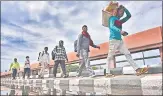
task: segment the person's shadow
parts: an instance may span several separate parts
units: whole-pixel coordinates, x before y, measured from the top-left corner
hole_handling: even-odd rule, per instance
[[[28,86],[22,86],[22,95],[28,96],[29,94],[30,87]]]
[[[9,96],[14,96],[15,94],[15,85],[12,85],[10,86],[11,90]]]

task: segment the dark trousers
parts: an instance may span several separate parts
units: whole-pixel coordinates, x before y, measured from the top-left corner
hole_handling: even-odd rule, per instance
[[[65,66],[65,60],[56,60],[54,66],[53,71],[54,77],[56,77],[57,69],[59,64],[60,64],[63,74],[66,75],[66,66],[65,68],[66,64]]]
[[[23,77],[24,79],[27,72],[27,74],[29,79],[30,75],[30,68],[24,68],[24,72]]]
[[[14,80],[17,74],[17,69],[12,69],[12,76]]]

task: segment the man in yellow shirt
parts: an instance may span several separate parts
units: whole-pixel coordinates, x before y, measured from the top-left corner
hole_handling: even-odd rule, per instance
[[[12,63],[11,63],[9,72],[12,68],[12,75],[13,79],[15,79],[17,72],[18,68],[20,71],[20,66],[18,62],[17,63],[17,58],[14,58],[14,62]]]

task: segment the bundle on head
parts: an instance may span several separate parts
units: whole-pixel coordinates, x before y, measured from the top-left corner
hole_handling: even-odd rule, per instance
[[[108,6],[105,6],[107,7],[103,10],[108,12],[110,12],[108,13],[116,14],[116,13],[118,6],[118,2],[115,2],[111,1]]]

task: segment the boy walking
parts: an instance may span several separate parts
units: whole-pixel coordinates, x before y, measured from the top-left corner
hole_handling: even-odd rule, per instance
[[[16,77],[18,69],[20,70],[20,66],[18,62],[17,63],[17,58],[14,58],[14,62],[12,63],[11,63],[9,71],[12,69],[12,74],[13,80],[17,78],[14,77]]]
[[[49,54],[48,51],[48,47],[45,47],[43,52],[42,52],[40,57],[39,60],[40,58],[41,69],[39,74],[39,78],[43,79],[44,77],[45,69],[49,68],[50,60]]]
[[[26,59],[24,67],[24,72],[23,79],[25,79],[25,76],[27,72],[28,78],[29,80],[30,74],[30,63],[29,56],[26,56]]]

